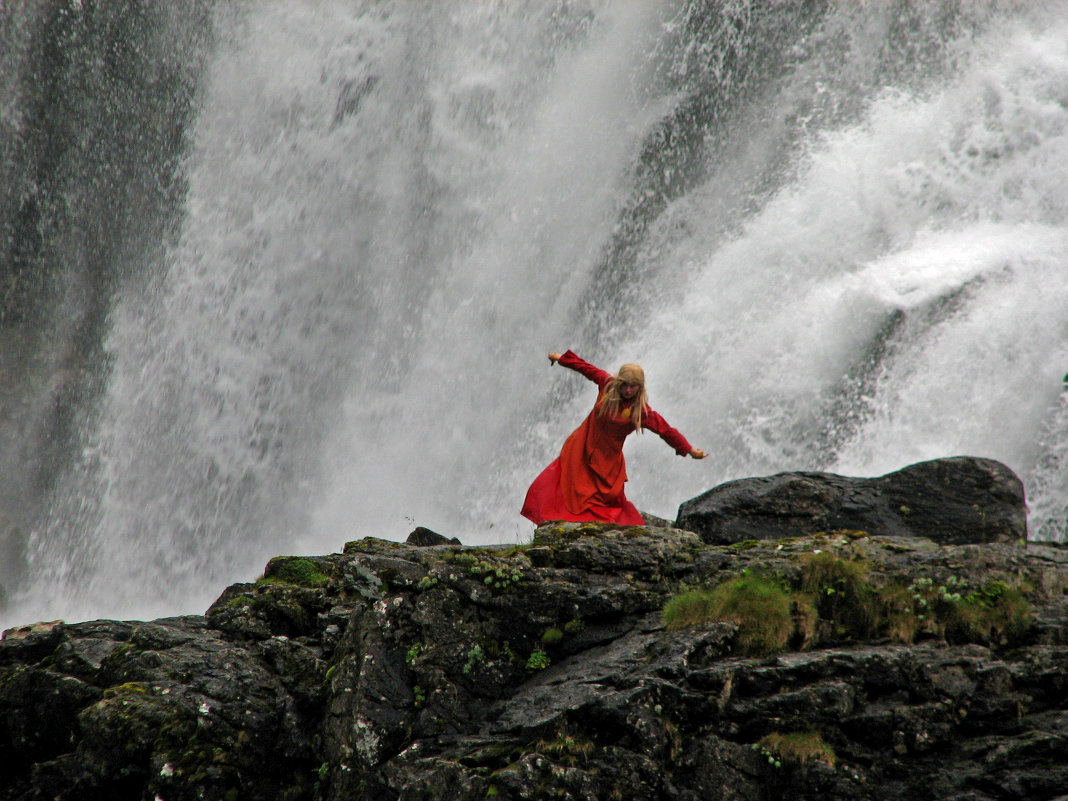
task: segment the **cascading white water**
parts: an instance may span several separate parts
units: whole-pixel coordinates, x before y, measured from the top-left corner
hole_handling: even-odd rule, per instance
[[[632,177],[649,134],[690,92],[664,77],[695,52],[681,33],[683,9],[647,2],[550,4],[530,3],[257,3],[219,11],[219,40],[191,141],[186,222],[154,279],[127,286],[112,315],[110,387],[81,462],[63,479],[52,515],[31,539],[31,582],[16,603],[14,618],[147,616],[202,610],[227,582],[252,579],[273,554],[332,551],[360,535],[401,538],[419,524],[471,543],[524,541],[532,528],[517,515],[524,491],[594,399],[580,378],[549,367],[545,352],[572,347],[610,369],[632,359],[645,365],[654,406],[713,457],[703,462],[678,459],[653,436],[631,437],[629,495],[640,508],[671,518],[680,502],[726,479],[794,468],[873,476],[925,458],[965,453],[1002,459],[1023,475],[1032,499],[1032,529],[1054,537],[1064,519],[1068,485],[1061,470],[1068,413],[1057,395],[1068,363],[1065,167],[1068,148],[1068,15],[1055,8],[993,12],[947,48],[946,70],[881,88],[869,78],[884,42],[888,10],[843,4],[794,42],[796,65],[722,120],[727,141],[633,242],[634,263],[613,286],[609,253],[636,192]],[[819,54],[850,39],[848,64]]]
[[[736,234],[708,248],[685,237],[677,241],[678,300],[619,350],[656,366],[658,375],[689,375],[658,393],[668,407],[686,410],[699,426],[696,438],[716,453],[714,481],[787,469],[826,469],[849,475],[879,475],[920,460],[963,453],[1001,459],[1018,471],[1029,489],[1032,537],[1063,538],[1068,482],[1060,468],[1063,453],[1061,378],[1068,369],[1068,198],[1062,190],[1068,180],[1068,80],[1067,17],[1061,13],[1034,25],[1004,21],[976,42],[957,72],[915,94],[888,90],[873,98],[860,123],[813,136],[800,159],[797,176]],[[645,493],[668,500],[664,508],[705,488],[705,476],[662,479],[654,465]],[[703,206],[686,197],[662,225],[698,227]]]

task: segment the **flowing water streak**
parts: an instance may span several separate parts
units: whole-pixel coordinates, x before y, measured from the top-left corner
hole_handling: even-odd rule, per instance
[[[386,535],[402,536],[416,524],[461,534],[465,541],[520,541],[529,536],[529,526],[515,515],[520,484],[531,468],[527,458],[520,474],[500,472],[521,439],[549,377],[544,353],[556,348],[600,251],[606,246],[624,187],[620,182],[644,132],[666,107],[642,95],[643,55],[650,50],[664,8],[640,1],[599,6],[580,48],[555,53],[551,72],[527,75],[533,99],[480,154],[494,170],[463,186],[457,201],[476,208],[471,247],[434,253],[440,273],[416,318],[405,376],[395,384],[361,377],[347,401],[338,446],[328,457],[336,472],[315,527],[318,536]],[[444,83],[432,82],[431,92],[463,97],[467,74],[492,75],[503,66],[446,65]],[[430,141],[451,140],[463,118],[432,119]],[[507,99],[509,88],[489,79],[482,87],[494,103]]]

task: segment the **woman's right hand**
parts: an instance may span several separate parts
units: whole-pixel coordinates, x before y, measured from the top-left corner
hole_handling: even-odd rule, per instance
[[[557,363],[562,356],[562,354],[554,352],[550,352],[548,355],[548,358],[552,364]]]

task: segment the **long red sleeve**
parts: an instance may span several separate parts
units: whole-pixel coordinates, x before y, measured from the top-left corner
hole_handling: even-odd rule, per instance
[[[571,350],[567,350],[559,359],[558,364],[568,368],[574,370],[595,383],[602,389],[612,377],[611,374],[585,361],[579,357]]]
[[[676,453],[683,456],[688,455],[693,448],[686,438],[675,428],[669,425],[665,419],[658,413],[648,408],[642,420],[643,426],[657,434],[668,444],[675,449]]]

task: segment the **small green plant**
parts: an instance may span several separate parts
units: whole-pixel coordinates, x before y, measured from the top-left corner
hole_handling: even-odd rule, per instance
[[[535,671],[545,669],[551,664],[551,660],[546,652],[540,648],[534,650],[529,657],[526,664],[526,669]]]
[[[313,785],[313,791],[317,794],[321,793],[322,790],[329,778],[330,772],[330,768],[328,762],[323,762],[314,772],[316,778]]]
[[[993,580],[977,589],[969,589],[967,582],[951,575],[943,584],[937,586],[931,578],[916,579],[908,588],[915,618],[917,632],[944,638],[952,642],[973,642],[991,645],[1008,644],[1018,641],[1031,627],[1031,608],[1024,595],[1024,587],[1010,585],[1001,580]]]
[[[769,765],[777,769],[782,767],[782,763],[775,752],[773,752],[759,743],[755,743],[752,747],[754,751],[758,752],[761,756],[765,757]]]
[[[476,644],[467,651],[467,658],[462,670],[464,674],[470,674],[476,665],[485,661],[485,656],[482,647]]]
[[[409,668],[413,667],[424,649],[422,643],[415,643],[407,650],[405,661]]]
[[[419,590],[424,591],[430,589],[438,584],[438,578],[427,575],[421,578],[417,586]]]
[[[511,568],[501,565],[496,565],[488,561],[476,559],[469,564],[468,573],[473,577],[481,577],[484,584],[498,590],[505,589],[518,583],[524,576],[518,568]]]
[[[424,690],[419,685],[415,685],[413,688],[413,705],[416,709],[420,709],[425,705],[426,699],[426,695]]]

